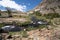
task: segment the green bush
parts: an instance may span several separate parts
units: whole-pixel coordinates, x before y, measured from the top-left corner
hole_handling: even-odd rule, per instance
[[[17,25],[26,25],[30,23],[30,21],[28,21],[21,23],[22,22],[18,22]]]
[[[46,25],[39,25],[37,28],[39,29],[46,28],[48,26]]]
[[[16,35],[16,33],[18,33],[18,35],[21,35],[19,36],[27,38],[28,36],[27,31],[21,30],[20,32],[9,32],[9,35]]]
[[[60,25],[60,18],[55,18],[53,21],[54,24],[59,25]]]
[[[44,14],[44,18],[45,17],[48,19],[59,18],[60,17],[59,13],[47,13],[49,14]]]
[[[22,36],[23,37],[28,37],[27,31],[22,31],[24,30],[20,31],[20,33]]]
[[[4,24],[0,23],[0,28],[4,26]]]
[[[30,26],[25,29],[28,31],[29,31],[37,29],[36,27]]]
[[[38,11],[37,11],[32,14],[35,14],[37,16],[41,16],[42,14]]]

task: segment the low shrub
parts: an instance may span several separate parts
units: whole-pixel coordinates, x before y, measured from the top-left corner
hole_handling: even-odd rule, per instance
[[[6,24],[0,23],[0,28],[4,26]]]
[[[49,14],[44,14],[44,18],[45,17],[48,19],[59,18],[60,17],[59,13],[47,13]]]

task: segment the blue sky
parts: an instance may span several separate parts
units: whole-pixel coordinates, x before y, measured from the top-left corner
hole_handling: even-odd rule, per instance
[[[5,7],[9,7],[20,11],[25,11],[23,12],[31,10],[41,2],[43,0],[0,0],[0,10],[5,10]]]

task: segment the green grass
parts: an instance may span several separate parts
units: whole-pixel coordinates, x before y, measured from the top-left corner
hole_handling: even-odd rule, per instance
[[[16,35],[16,34],[21,36],[22,37],[28,37],[27,32],[27,31],[22,30],[18,32],[9,32],[9,35]]]
[[[0,23],[0,28],[4,26],[4,24]]]
[[[30,21],[26,21],[26,22],[21,23],[23,22],[18,22],[17,25],[25,25],[30,23]]]
[[[29,31],[37,29],[36,27],[30,26],[29,27],[25,29],[28,31]]]
[[[36,28],[38,29],[47,28],[47,25],[40,25]]]
[[[20,31],[20,33],[22,36],[23,37],[28,37],[27,31],[22,31],[24,30]]]

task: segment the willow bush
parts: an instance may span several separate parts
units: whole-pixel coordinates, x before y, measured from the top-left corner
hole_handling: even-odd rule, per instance
[[[59,18],[60,17],[59,13],[47,13],[49,14],[44,14],[44,18],[45,17],[48,19]]]

